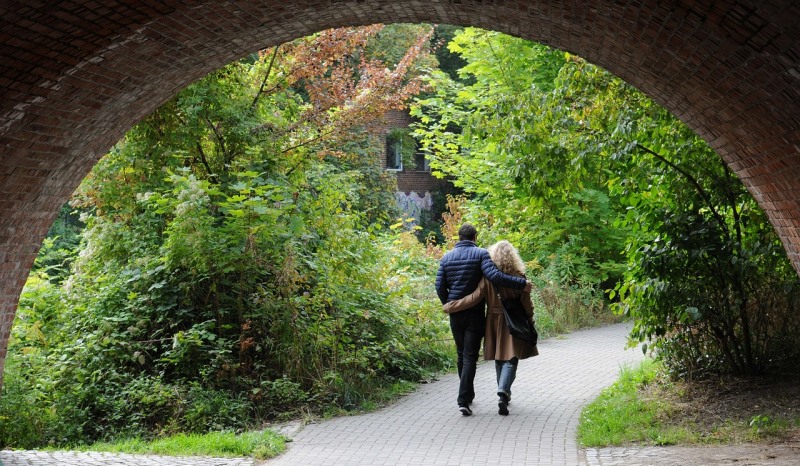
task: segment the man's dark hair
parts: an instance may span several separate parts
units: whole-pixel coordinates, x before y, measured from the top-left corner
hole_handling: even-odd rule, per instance
[[[458,232],[459,236],[459,240],[475,241],[477,237],[477,229],[472,225],[468,223],[464,223],[460,228]]]

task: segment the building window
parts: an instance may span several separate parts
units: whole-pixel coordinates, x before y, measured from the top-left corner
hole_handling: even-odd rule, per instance
[[[387,137],[386,144],[386,168],[389,170],[403,170],[402,159],[402,141]]]
[[[416,170],[420,171],[429,172],[430,168],[429,162],[427,158],[423,152],[417,152],[415,155],[415,162]]]

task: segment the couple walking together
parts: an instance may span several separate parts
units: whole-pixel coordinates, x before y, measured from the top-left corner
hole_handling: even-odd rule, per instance
[[[508,241],[501,241],[491,246],[487,250],[476,246],[477,230],[470,224],[463,224],[459,230],[459,242],[441,260],[436,279],[436,292],[450,318],[450,325],[457,350],[457,364],[460,381],[457,402],[461,415],[470,416],[472,412],[470,406],[475,396],[474,381],[481,340],[485,337],[484,360],[494,360],[497,380],[498,410],[499,415],[509,415],[508,406],[519,360],[538,355],[538,350],[534,344],[512,337],[506,324],[501,299],[519,298],[529,318],[534,318],[530,294],[532,283],[525,278],[525,267],[516,249]],[[484,306],[489,307],[485,313]]]

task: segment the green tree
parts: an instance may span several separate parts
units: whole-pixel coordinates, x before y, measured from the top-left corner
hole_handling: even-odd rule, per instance
[[[393,65],[368,56],[365,49],[383,26],[329,30],[265,51],[217,70],[185,89],[124,136],[84,182],[72,203],[89,212],[81,251],[63,288],[52,286],[27,290],[19,315],[28,322],[16,326],[12,353],[22,345],[33,349],[13,356],[7,381],[17,397],[0,403],[0,443],[18,446],[71,443],[120,436],[148,436],[176,431],[237,429],[311,405],[353,407],[365,401],[378,386],[401,380],[416,380],[445,363],[445,349],[440,343],[441,313],[417,299],[403,299],[385,287],[400,271],[394,263],[398,250],[377,234],[393,220],[394,186],[373,157],[372,131],[388,109],[402,107],[409,96],[421,88],[416,61],[429,59],[430,27],[421,31]],[[32,402],[40,415],[23,422],[7,415],[9,408]],[[59,303],[58,312],[44,311],[51,302]]]
[[[462,53],[469,64],[459,71],[475,76],[475,83],[467,86],[438,73],[432,79],[433,94],[419,101],[413,110],[421,122],[416,131],[433,158],[432,167],[451,176],[472,196],[466,216],[486,226],[490,242],[501,236],[520,245],[523,253],[537,258],[548,276],[563,283],[602,282],[604,288],[618,285],[609,297],[621,299],[619,310],[635,319],[634,339],[652,341],[652,346],[679,372],[715,370],[754,374],[797,354],[798,281],[768,221],[741,184],[714,152],[682,123],[631,86],[579,58],[494,33],[466,29],[449,47]],[[623,265],[622,250],[627,251],[627,271]]]
[[[461,76],[472,76],[475,83],[467,85],[451,79],[443,73],[434,73],[431,84],[433,94],[417,102],[411,112],[421,120],[415,131],[432,160],[431,165],[439,174],[453,177],[455,184],[471,195],[475,207],[472,220],[482,225],[490,241],[503,237],[517,244],[525,256],[534,257],[544,266],[570,264],[557,273],[565,283],[580,281],[594,283],[619,277],[623,236],[611,225],[619,207],[609,197],[605,183],[608,177],[608,150],[585,157],[589,150],[583,134],[592,130],[587,118],[598,120],[597,93],[608,92],[606,79],[603,75],[584,76],[579,83],[575,78],[581,76],[576,59],[541,45],[497,33],[467,28],[449,44],[450,50],[460,53],[468,64],[459,71]]]
[[[680,374],[703,372],[731,372],[744,375],[756,374],[783,364],[786,359],[797,356],[800,307],[800,284],[773,229],[762,211],[741,182],[708,146],[679,121],[657,106],[643,105],[644,112],[630,112],[619,120],[618,131],[628,142],[615,156],[624,177],[616,178],[611,185],[628,206],[627,216],[619,224],[638,231],[629,244],[629,265],[624,281],[616,287],[621,294],[620,311],[634,318],[633,337],[640,341],[652,341],[652,347]]]

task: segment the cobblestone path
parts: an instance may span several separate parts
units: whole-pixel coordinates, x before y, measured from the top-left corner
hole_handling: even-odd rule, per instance
[[[617,324],[605,327],[577,332],[539,342],[540,356],[520,362],[508,416],[497,415],[495,375],[493,363],[479,365],[476,380],[476,396],[471,417],[462,417],[456,407],[457,376],[450,374],[433,383],[423,385],[391,406],[372,413],[329,420],[304,426],[291,433],[292,441],[284,455],[266,462],[265,466],[366,465],[566,465],[586,464],[586,455],[579,450],[574,436],[581,408],[616,379],[621,366],[640,360],[641,351],[624,348],[629,325]],[[251,466],[252,459],[185,458],[99,453],[0,451],[0,462],[3,466],[54,465],[62,466],[95,465],[132,466]],[[589,450],[591,464],[618,464],[619,457],[607,451]]]
[[[629,325],[619,324],[569,334],[561,338],[548,339],[539,343],[540,356],[520,362],[508,416],[497,415],[495,374],[493,363],[479,365],[476,380],[476,396],[471,417],[462,417],[456,407],[457,376],[449,375],[432,384],[424,385],[392,406],[373,413],[330,420],[306,426],[293,436],[294,440],[282,456],[267,462],[267,466],[300,465],[575,465],[584,463],[574,437],[581,408],[617,378],[620,366],[641,359],[641,350],[624,349]]]

